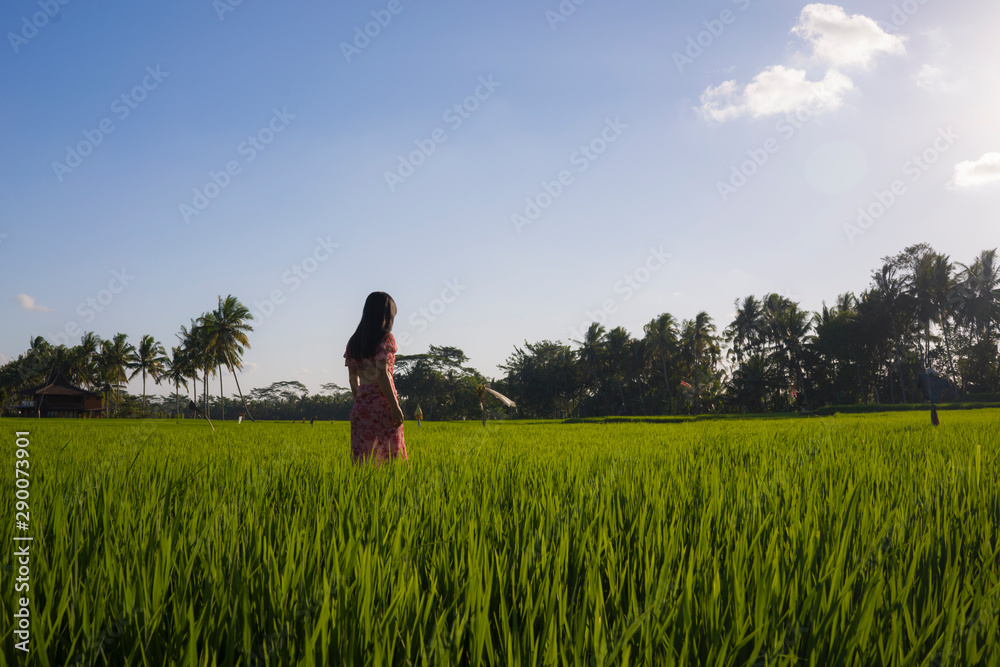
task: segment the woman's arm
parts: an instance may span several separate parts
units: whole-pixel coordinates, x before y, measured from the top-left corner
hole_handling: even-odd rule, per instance
[[[393,384],[388,372],[387,365],[385,360],[376,360],[376,378],[379,386],[383,394],[389,401],[392,421],[394,426],[398,426],[402,424],[404,420]]]
[[[357,369],[349,367],[349,382],[353,397],[356,399],[358,384],[359,386],[358,374]]]

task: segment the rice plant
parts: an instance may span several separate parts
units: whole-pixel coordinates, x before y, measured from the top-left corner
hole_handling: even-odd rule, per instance
[[[2,421],[9,472],[14,468],[14,431],[31,433],[31,664],[46,665],[893,665],[1000,664],[999,413],[984,410],[946,412],[936,430],[921,413],[667,423],[564,424],[556,422],[406,423],[410,463],[376,468],[350,465],[348,423],[217,425],[215,434],[201,421]],[[13,649],[14,592],[5,582],[2,635],[4,664],[25,664],[25,655]],[[7,545],[14,544],[13,502],[3,523]],[[7,583],[18,566],[9,548],[3,564]],[[13,471],[4,477],[5,497],[14,497]]]

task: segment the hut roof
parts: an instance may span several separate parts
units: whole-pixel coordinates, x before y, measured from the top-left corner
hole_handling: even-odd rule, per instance
[[[91,396],[97,397],[99,395],[73,385],[65,378],[61,372],[56,372],[45,384],[35,387],[27,389],[24,393],[28,394],[43,395]]]

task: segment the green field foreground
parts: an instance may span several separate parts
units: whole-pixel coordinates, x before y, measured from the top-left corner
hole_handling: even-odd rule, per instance
[[[71,665],[920,665],[1000,664],[1000,485],[1000,410],[943,411],[939,428],[931,427],[927,412],[778,419],[733,419],[684,423],[569,424],[536,422],[405,423],[410,462],[377,469],[350,465],[348,424],[216,423],[216,434],[202,421],[0,420],[5,462],[2,639],[4,664]],[[14,649],[14,535],[31,534],[31,649],[27,657]],[[30,432],[30,529],[15,530],[15,431]]]

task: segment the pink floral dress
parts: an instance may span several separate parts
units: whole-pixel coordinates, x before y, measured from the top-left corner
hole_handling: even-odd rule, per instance
[[[397,458],[407,459],[402,425],[394,426],[391,419],[390,402],[383,394],[378,384],[359,384],[350,416],[351,426],[351,451],[354,462],[358,463],[373,456],[377,464]],[[361,360],[351,359],[345,350],[345,366],[360,372],[364,370],[375,371],[377,360],[385,360],[393,392],[395,392],[392,376],[396,352],[398,348],[393,333],[388,333],[378,346],[374,357]]]

